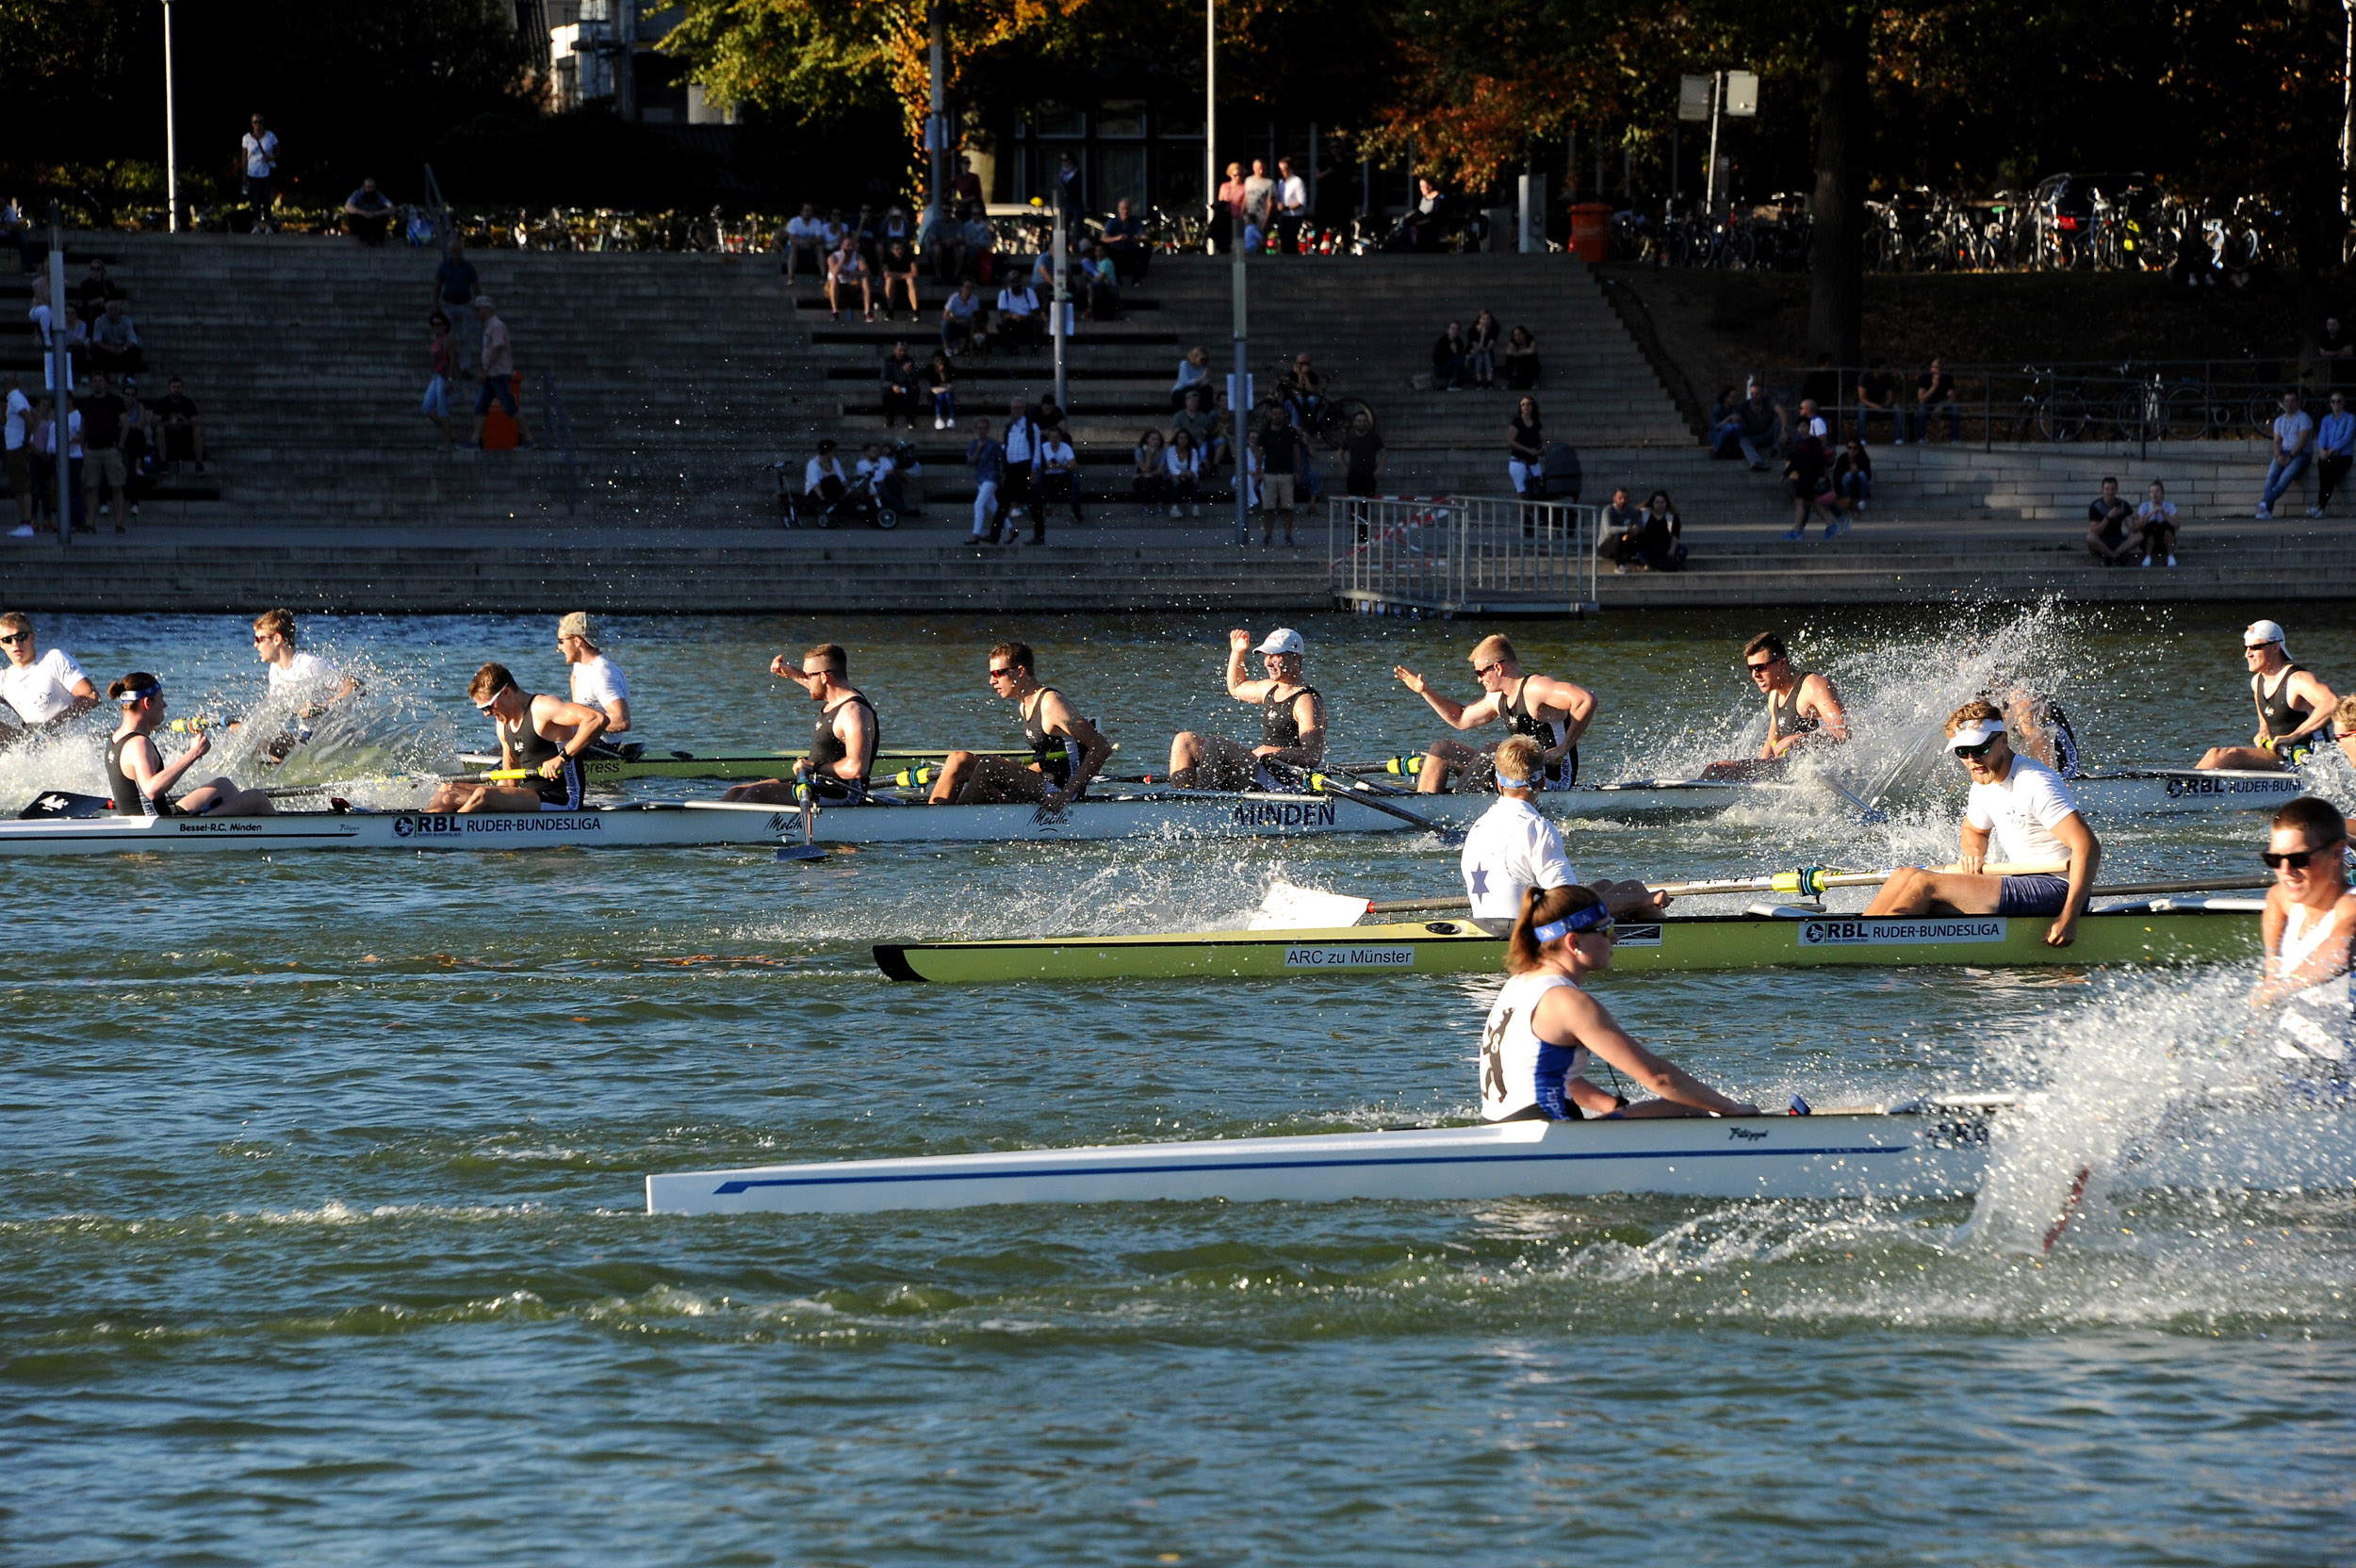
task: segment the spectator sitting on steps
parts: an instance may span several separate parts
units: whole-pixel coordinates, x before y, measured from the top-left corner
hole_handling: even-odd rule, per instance
[[[1028,283],[1018,277],[1010,277],[998,295],[996,306],[1003,335],[1010,344],[1023,348],[1035,348],[1040,342],[1042,322],[1039,297]]]
[[[1503,352],[1506,387],[1518,391],[1531,391],[1541,384],[1542,367],[1534,336],[1526,326],[1516,325],[1509,334]]]
[[[85,320],[94,320],[104,314],[108,302],[127,299],[126,291],[108,275],[106,261],[93,257],[89,264],[87,274],[72,290],[70,300]],[[45,297],[45,287],[39,292]]]
[[[1800,402],[1795,431],[1798,436],[1814,438],[1829,447],[1831,433],[1827,422],[1819,412],[1821,405],[1817,400],[1804,396]]]
[[[846,232],[827,260],[826,293],[831,320],[842,319],[844,294],[856,288],[860,301],[863,321],[874,322],[873,276],[868,264],[860,252],[857,234]]]
[[[1857,383],[1857,427],[1859,439],[1871,440],[1870,418],[1884,415],[1890,419],[1892,441],[1902,440],[1906,433],[1903,423],[1904,417],[1898,406],[1898,383],[1884,362],[1877,359]]]
[[[1754,472],[1765,472],[1771,461],[1782,456],[1787,421],[1784,410],[1769,399],[1764,388],[1756,382],[1750,384],[1746,398],[1736,409],[1736,444]]]
[[[1196,386],[1184,393],[1184,408],[1172,419],[1172,433],[1186,433],[1191,438],[1193,449],[1202,454],[1205,466],[1216,466],[1211,452],[1211,442],[1216,427],[1216,417],[1205,406],[1204,393],[1202,386]]]
[[[1644,508],[1632,510],[1633,523],[1612,541],[1615,575],[1633,571],[1682,571],[1688,551],[1681,542],[1681,524],[1665,491],[1657,489],[1649,496]],[[1615,492],[1615,501],[1625,497],[1626,491]]]
[[[2320,422],[2315,439],[2318,478],[2315,504],[2308,510],[2310,518],[2321,518],[2325,514],[2331,498],[2345,481],[2356,457],[2356,416],[2347,411],[2345,392],[2335,389],[2330,394],[2328,413]]]
[[[2165,561],[2166,567],[2177,566],[2175,551],[2177,507],[2166,499],[2163,483],[2155,480],[2148,485],[2148,498],[2135,509],[2143,551],[2141,565],[2147,568],[2152,565],[2155,556]]]
[[[892,237],[886,240],[882,267],[885,282],[884,318],[889,322],[896,300],[905,296],[911,322],[922,321],[918,291],[918,263],[905,237]]]
[[[1143,223],[1132,214],[1131,201],[1123,197],[1118,204],[1115,215],[1105,222],[1103,231],[1103,243],[1120,281],[1125,284],[1141,282],[1146,277],[1150,253],[1145,243],[1146,233]]]
[[[1947,418],[1951,444],[1960,439],[1960,411],[1955,400],[1955,384],[1953,377],[1944,370],[1939,360],[1934,357],[1926,370],[1918,376],[1910,422],[1910,436],[1919,443],[1927,444],[1929,426],[1943,409]]]
[[[945,352],[935,351],[926,373],[926,384],[932,401],[936,431],[956,428],[957,421],[954,381],[950,362]]]
[[[806,463],[802,513],[805,516],[815,515],[842,499],[847,489],[848,482],[839,460],[835,457],[836,444],[832,439],[822,439],[817,443],[816,455]]]
[[[1170,394],[1170,408],[1175,411],[1188,406],[1190,390],[1201,389],[1206,396],[1211,381],[1207,350],[1199,346],[1188,350],[1180,363]]]
[[[197,406],[186,394],[181,377],[172,377],[167,384],[167,396],[151,407],[157,424],[162,456],[167,465],[182,461],[191,462],[199,475],[206,472],[204,429]]]
[[[912,432],[915,428],[919,406],[919,371],[903,340],[894,344],[881,369],[883,428],[888,432],[893,428],[894,420],[904,418]]]
[[[1612,554],[1615,561],[1625,562],[1632,556],[1641,521],[1640,510],[1632,503],[1628,490],[1623,486],[1615,487],[1598,519],[1598,538]]]
[[[986,345],[981,331],[987,309],[985,302],[979,297],[973,280],[967,279],[958,284],[957,291],[943,303],[941,339],[943,351],[951,354]]]
[[[1843,507],[1853,514],[1866,510],[1872,492],[1873,473],[1871,458],[1861,438],[1851,438],[1835,460],[1833,469],[1835,494]]]
[[[106,302],[104,312],[93,324],[90,333],[90,357],[93,369],[112,375],[139,372],[144,369],[143,350],[133,323],[125,312],[124,302],[120,296]]]
[[[1707,416],[1707,441],[1712,459],[1730,459],[1739,455],[1738,437],[1741,432],[1741,400],[1737,398],[1735,388],[1729,385],[1722,387]]]
[[[474,312],[479,324],[483,357],[483,377],[476,400],[474,428],[469,446],[480,449],[488,414],[494,400],[517,428],[519,449],[531,449],[536,445],[521,416],[514,391],[515,365],[507,325],[498,317],[491,298],[478,294],[474,301]]]
[[[824,229],[813,204],[804,203],[797,215],[788,220],[783,230],[786,253],[783,270],[790,285],[805,267],[815,277],[823,278],[825,274]]]
[[[2132,536],[2129,526],[2134,514],[2133,508],[2119,497],[2117,478],[2107,475],[2101,481],[2101,495],[2087,506],[2088,526],[2086,545],[2097,563],[2109,565],[2126,564],[2144,554],[2140,535]]]
[[[2271,520],[2273,503],[2294,487],[2311,460],[2314,449],[2314,421],[2301,409],[2299,392],[2287,389],[2281,395],[2281,413],[2273,422],[2269,466],[2262,498],[2254,514],[2256,520]]]
[[[1432,389],[1443,391],[1458,390],[1464,373],[1469,351],[1461,321],[1450,320],[1434,344],[1432,352]]]
[[[392,220],[395,205],[379,188],[374,177],[365,177],[360,187],[348,197],[341,209],[340,225],[346,234],[367,244],[379,245],[384,241]]]
[[[856,474],[869,481],[872,494],[885,506],[896,513],[908,513],[905,479],[895,459],[884,450],[879,443],[870,442],[863,445],[861,456],[856,466]]]
[[[1134,452],[1132,485],[1133,498],[1141,504],[1145,515],[1152,516],[1167,507],[1175,515],[1174,507],[1170,506],[1171,490],[1165,441],[1160,430],[1149,428],[1142,433]]]

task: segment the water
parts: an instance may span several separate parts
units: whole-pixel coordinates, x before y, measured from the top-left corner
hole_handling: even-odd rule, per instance
[[[2050,1256],[2036,1248],[2057,1170],[2131,1143],[2220,1065],[2245,976],[1948,970],[1661,975],[1604,982],[1604,999],[1642,1039],[1747,1098],[1825,1102],[2030,1084],[2054,1092],[1976,1206],[1589,1200],[986,1211],[835,1219],[646,1217],[647,1170],[1157,1137],[1319,1131],[1470,1114],[1486,978],[957,990],[881,983],[866,960],[875,939],[1235,923],[1273,877],[1395,897],[1448,886],[1453,855],[1406,837],[1250,849],[1186,844],[886,847],[795,868],[746,850],[17,861],[0,1066],[0,1560],[31,1561],[1261,1562],[2307,1562],[2348,1560],[2356,1195],[2093,1191]],[[1943,853],[1960,792],[1933,752],[1937,720],[2000,665],[2057,689],[2098,762],[2180,762],[2253,727],[2236,672],[2241,610],[1821,616],[1796,629],[1808,661],[1841,677],[1861,732],[1852,777],[1890,797],[1890,824],[1818,811],[1570,832],[1582,871],[1706,874]],[[609,636],[657,744],[792,743],[809,714],[764,664],[826,635],[844,642],[895,745],[1003,741],[1011,728],[980,682],[992,629],[912,620],[621,622]],[[1678,772],[1755,718],[1736,654],[1749,620],[1659,615],[1511,629],[1531,666],[1589,680],[1605,708],[1582,756],[1589,777]],[[345,755],[374,769],[437,767],[482,728],[458,692],[482,658],[562,683],[541,620],[319,620],[309,634],[370,685]],[[1030,624],[1042,666],[1123,743],[1120,770],[1159,772],[1170,728],[1250,721],[1219,694],[1225,624],[1201,617]],[[1345,760],[1420,747],[1437,727],[1386,670],[1402,659],[1468,693],[1469,627],[1329,618],[1305,626]],[[59,619],[41,628],[104,680],[138,665],[164,675],[177,710],[250,711],[259,684],[237,620]],[[2246,866],[2258,825],[2225,818],[2110,833],[2115,875]],[[93,738],[0,760],[0,798],[95,773]],[[2356,667],[2356,631],[2301,617],[2292,645],[2328,677]],[[2356,780],[2331,757],[2315,783],[2356,804]]]

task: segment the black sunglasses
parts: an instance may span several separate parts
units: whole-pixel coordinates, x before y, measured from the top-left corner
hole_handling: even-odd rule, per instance
[[[2326,844],[2294,852],[2262,852],[2260,858],[2266,866],[2272,869],[2305,870],[2314,858],[2341,843],[2344,840],[2335,840]]]
[[[1951,748],[1954,754],[1960,759],[1982,760],[1988,756],[1996,743],[1995,738],[1991,738],[1976,746]]]
[[[1780,658],[1775,658],[1760,662],[1746,662],[1744,667],[1749,671],[1755,673],[1767,670],[1783,662]]]
[[[14,645],[31,641],[30,634],[22,632],[0,633],[0,645]]]

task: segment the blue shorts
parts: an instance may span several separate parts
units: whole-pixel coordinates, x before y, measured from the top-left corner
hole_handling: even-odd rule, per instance
[[[2064,911],[2070,885],[2064,876],[2049,873],[2002,876],[1999,900],[1995,912],[1999,916],[2058,916]]]
[[[474,409],[475,416],[479,417],[485,416],[495,400],[511,419],[517,417],[517,405],[513,387],[513,378],[509,376],[486,377],[482,380]]]

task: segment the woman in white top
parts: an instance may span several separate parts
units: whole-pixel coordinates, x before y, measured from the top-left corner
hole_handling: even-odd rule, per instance
[[[1611,967],[1613,919],[1595,892],[1582,886],[1528,889],[1507,944],[1508,981],[1490,1012],[1481,1041],[1481,1086],[1484,1121],[1759,1115],[1758,1106],[1726,1097],[1636,1043],[1579,984],[1587,974]],[[1659,1098],[1631,1102],[1591,1083],[1583,1073],[1598,1058]]]
[[[871,322],[875,319],[872,275],[859,249],[856,235],[847,233],[827,259],[826,294],[831,319],[841,319],[843,307],[843,293],[855,286],[859,292],[864,319]]]
[[[1134,454],[1133,495],[1142,505],[1145,515],[1153,516],[1170,504],[1170,476],[1167,466],[1165,441],[1160,430],[1149,429],[1143,432]]]
[[[1164,453],[1165,466],[1169,473],[1170,514],[1176,516],[1181,505],[1188,507],[1193,517],[1203,515],[1198,495],[1203,461],[1190,432],[1181,428],[1174,433]]]
[[[2356,934],[2356,894],[2351,894],[2346,863],[2347,831],[2342,814],[2330,802],[2304,795],[2279,808],[2272,820],[2269,847],[2263,857],[2275,874],[2261,922],[2266,956],[2263,976],[2249,999],[2253,1009],[2281,1004],[2282,1054],[2317,1057],[2346,1066],[2350,1061],[2351,1023],[2356,1021],[2348,977],[2351,936]]]

